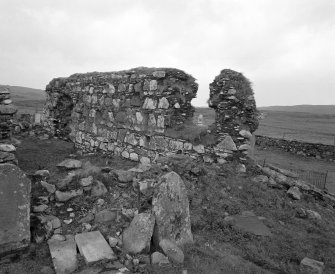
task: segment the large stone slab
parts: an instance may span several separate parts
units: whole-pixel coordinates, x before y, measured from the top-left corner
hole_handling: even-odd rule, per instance
[[[73,236],[67,236],[67,239],[65,241],[53,240],[49,240],[48,243],[50,252],[56,273],[59,274],[66,274],[71,273],[75,271],[78,265],[76,244]]]
[[[154,228],[155,223],[155,219],[153,215],[149,213],[142,213],[135,216],[130,225],[123,233],[122,237],[123,241],[123,247],[125,252],[134,254],[139,253],[143,251],[150,251],[150,243]]]
[[[77,244],[80,253],[84,258],[87,264],[92,263],[105,259],[109,259],[112,260],[117,259],[113,251],[99,231],[94,231],[92,232],[88,232],[75,235],[75,240]]]
[[[181,246],[188,243],[193,243],[193,235],[191,231],[191,227],[188,196],[186,188],[182,180],[178,174],[174,172],[170,172],[159,178],[158,187],[155,192],[152,203],[153,207],[153,212],[155,216],[156,224],[154,232],[154,242],[158,247],[160,240],[167,239],[174,241],[177,245]]]
[[[30,241],[30,199],[31,183],[22,170],[15,165],[11,164],[0,164],[0,255],[9,252],[28,246]]]

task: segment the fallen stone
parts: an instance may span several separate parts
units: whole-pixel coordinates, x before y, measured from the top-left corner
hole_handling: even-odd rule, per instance
[[[188,243],[193,243],[193,235],[191,231],[191,225],[189,208],[189,204],[186,187],[178,174],[174,172],[170,172],[159,178],[158,187],[154,195],[152,202],[152,210],[155,216],[156,222],[154,234],[154,243],[158,246],[160,241],[164,239],[169,239],[175,241],[178,246],[181,246]]]
[[[60,180],[56,183],[58,189],[64,189],[66,186],[70,184],[76,175],[75,173],[71,172],[67,174],[66,177]]]
[[[47,170],[37,170],[34,174],[34,176],[41,176],[39,177],[49,178],[50,176],[50,172]]]
[[[108,191],[104,184],[100,181],[96,181],[91,190],[91,196],[98,197],[96,196],[101,196],[107,193]]]
[[[53,217],[49,222],[51,223],[52,227],[52,229],[56,229],[61,227],[61,222],[59,218],[54,216],[53,215],[54,219]]]
[[[56,166],[60,168],[71,169],[77,169],[82,167],[82,162],[78,160],[74,159],[67,159],[63,161]]]
[[[322,219],[321,215],[317,212],[312,210],[306,210],[307,216],[311,219],[321,220]]]
[[[38,213],[44,212],[48,207],[48,205],[42,204],[43,205],[33,206],[33,212]]]
[[[324,263],[316,260],[306,257],[304,258],[303,258],[300,264],[302,269],[302,273],[311,274],[322,274],[323,272],[324,267]]]
[[[150,243],[154,228],[155,223],[155,219],[153,215],[149,213],[142,213],[137,215],[136,215],[130,224],[128,228],[124,231],[122,235],[123,249],[128,253],[135,254],[139,253],[143,251],[150,251]]]
[[[66,237],[60,234],[54,234],[50,239],[49,241],[65,241],[66,239]]]
[[[118,239],[114,237],[108,237],[108,242],[111,247],[116,247],[118,243],[119,239]]]
[[[116,220],[117,216],[117,213],[115,211],[111,211],[106,209],[101,211],[100,211],[95,214],[95,222],[100,223],[108,223]]]
[[[94,216],[95,217],[93,213],[89,212],[91,213],[89,213],[84,217],[77,222],[81,223],[88,223],[94,220]]]
[[[253,182],[258,183],[266,183],[270,180],[269,179],[267,176],[263,175],[259,175],[255,177],[252,179]]]
[[[0,151],[5,152],[15,152],[16,150],[15,146],[14,146],[10,144],[0,144]]]
[[[30,200],[31,182],[20,168],[12,164],[0,164],[0,254],[9,252],[24,248],[29,245],[30,239]]]
[[[77,256],[77,251],[76,244],[74,240],[73,236],[71,237],[67,237],[66,241],[50,240],[48,242],[51,256],[55,270],[57,274],[66,274],[71,273],[75,271],[78,265]]]
[[[123,183],[127,183],[132,182],[134,177],[134,173],[133,172],[128,170],[129,171],[121,170],[115,170],[114,172],[117,176],[119,181]]]
[[[233,140],[231,136],[226,136],[216,147],[217,150],[225,152],[226,151],[236,151],[237,149],[236,145]]]
[[[184,262],[184,254],[182,250],[173,242],[167,239],[164,239],[160,241],[159,245],[163,251],[165,255],[169,258],[170,261],[174,263],[181,264]]]
[[[61,202],[65,202],[75,197],[83,195],[83,190],[81,189],[77,190],[73,190],[65,192],[62,192],[57,190],[55,193],[56,200]]]
[[[55,193],[56,189],[56,186],[52,184],[48,183],[44,181],[39,182],[41,183],[42,187],[43,187],[50,193]]]
[[[113,251],[99,231],[95,231],[91,232],[87,232],[75,235],[75,240],[77,244],[80,253],[84,258],[87,264],[92,263],[105,259],[113,260],[117,259]]]
[[[86,178],[82,178],[80,181],[80,185],[84,187],[90,186],[93,182],[93,176],[90,176]]]
[[[151,263],[154,265],[161,265],[159,266],[168,265],[170,263],[168,257],[161,253],[156,251],[157,252],[152,253],[151,258]]]
[[[296,200],[300,200],[302,195],[298,187],[294,186],[292,188],[291,186],[287,192],[288,195],[292,198]]]

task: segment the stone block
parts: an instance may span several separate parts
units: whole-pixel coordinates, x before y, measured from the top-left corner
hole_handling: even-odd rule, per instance
[[[55,240],[49,240],[48,243],[51,256],[55,270],[57,274],[67,274],[71,273],[75,271],[78,265],[77,256],[77,250],[75,241],[73,236],[69,236],[68,235],[67,240],[63,241]]]
[[[114,260],[117,258],[109,245],[102,235],[99,231],[94,231],[92,232],[88,232],[75,235],[75,240],[77,244],[80,253],[84,258],[87,264],[92,263],[105,259]]]
[[[30,199],[31,183],[22,170],[16,166],[11,164],[0,164],[0,255],[8,252],[27,247],[30,241]]]

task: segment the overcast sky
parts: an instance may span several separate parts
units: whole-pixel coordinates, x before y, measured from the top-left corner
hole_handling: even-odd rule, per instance
[[[44,89],[47,83],[54,77],[67,76],[78,72],[103,71],[116,71],[140,66],[159,67],[173,67],[181,69],[191,74],[198,80],[199,86],[198,97],[191,102],[197,106],[206,106],[209,95],[209,84],[222,69],[229,68],[243,73],[252,82],[258,106],[306,104],[335,104],[335,0],[163,0],[0,0],[0,84],[16,85]]]

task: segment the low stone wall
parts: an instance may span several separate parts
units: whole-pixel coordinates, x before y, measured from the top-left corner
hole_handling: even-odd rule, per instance
[[[182,130],[198,132],[197,125],[192,122],[194,110],[190,101],[196,96],[198,85],[192,76],[180,70],[164,68],[138,68],[119,72],[75,74],[67,78],[55,78],[46,87],[47,97],[44,116],[44,125],[52,134],[69,137],[77,147],[84,151],[91,152],[99,151],[109,154],[114,154],[137,161],[148,162],[154,161],[160,155],[165,156],[171,153],[184,153],[196,158],[200,158],[207,162],[215,161],[222,163],[235,158],[246,162],[246,156],[252,147],[252,133],[259,125],[252,120],[255,115],[251,113],[256,110],[250,83],[246,81],[242,74],[231,71],[221,72],[220,76],[225,77],[229,90],[234,89],[235,99],[220,96],[214,100],[219,107],[227,104],[232,110],[231,115],[238,113],[238,118],[226,120],[231,130],[227,131],[222,125],[224,112],[221,107],[213,128],[207,130],[206,134],[211,134],[215,137],[210,144],[194,143],[185,139],[174,136],[171,132]],[[226,86],[219,86],[214,90],[220,94],[225,92]]]
[[[335,161],[335,146],[322,144],[310,143],[302,142],[294,140],[290,140],[280,139],[264,136],[256,135],[256,145],[261,148],[267,148],[271,147],[279,149],[285,151],[308,157],[312,157],[320,159],[325,159],[331,161]]]

